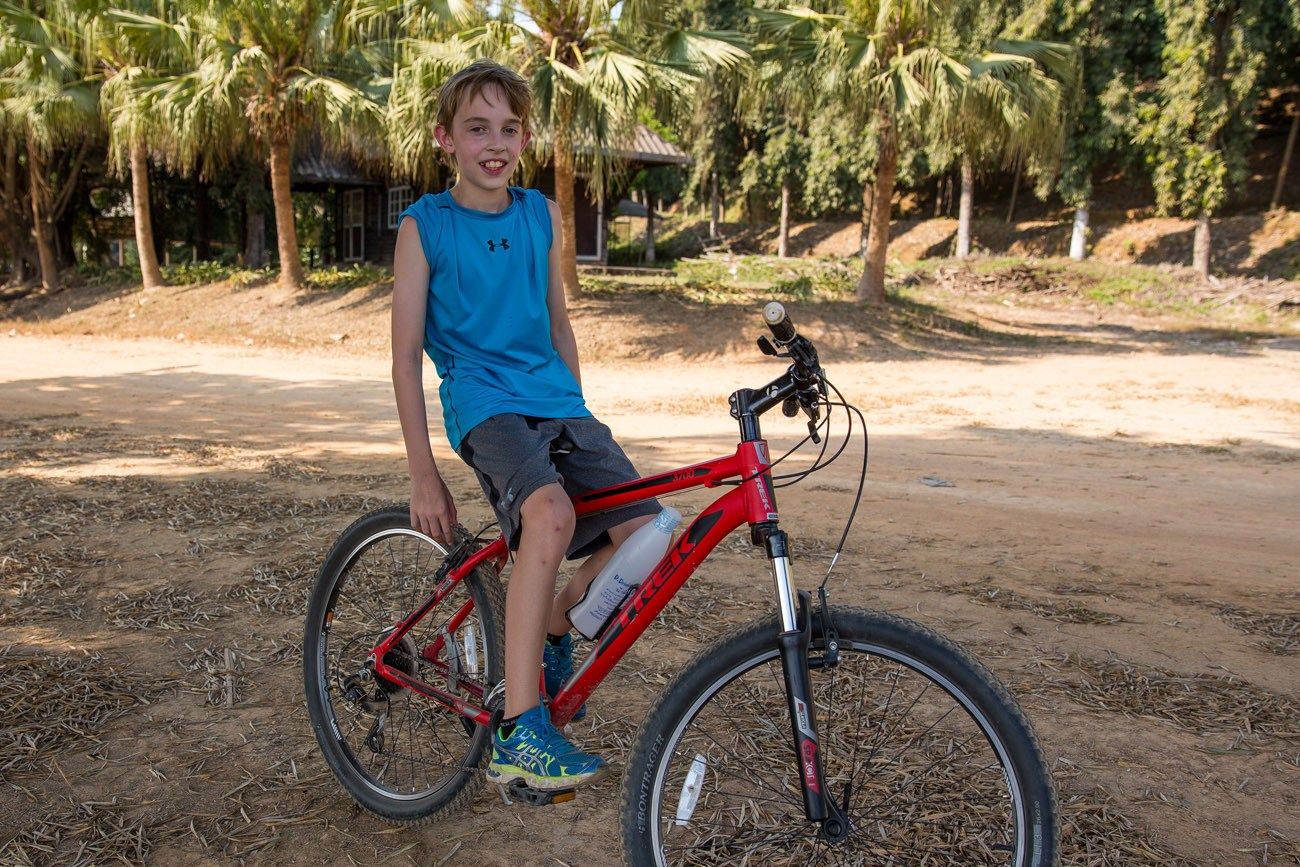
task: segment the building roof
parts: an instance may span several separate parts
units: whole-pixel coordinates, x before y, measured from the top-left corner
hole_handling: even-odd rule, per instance
[[[379,185],[380,181],[373,175],[368,174],[359,169],[352,161],[344,157],[328,155],[316,148],[301,148],[293,158],[292,179],[294,183],[313,184],[362,185]]]
[[[367,173],[348,157],[328,154],[318,146],[310,145],[299,148],[294,157],[291,176],[294,184],[314,184],[348,186],[378,186],[384,184],[379,175]],[[612,146],[606,149],[607,155],[645,165],[688,165],[694,161],[691,156],[644,125],[637,124],[630,140],[621,146]],[[581,149],[590,145],[579,145]]]
[[[613,147],[609,149],[610,154],[636,162],[652,164],[670,164],[685,165],[693,162],[692,158],[673,143],[668,141],[644,125],[638,124],[635,130],[632,141],[624,147]]]

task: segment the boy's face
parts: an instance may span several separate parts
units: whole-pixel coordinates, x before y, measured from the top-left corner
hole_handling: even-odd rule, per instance
[[[487,191],[504,190],[531,135],[519,118],[515,116],[503,91],[497,86],[487,86],[456,110],[450,130],[439,124],[435,129],[435,135],[441,147],[456,160],[460,180]]]

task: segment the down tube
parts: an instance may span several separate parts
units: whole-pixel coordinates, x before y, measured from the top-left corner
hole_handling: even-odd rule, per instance
[[[552,705],[552,717],[559,724],[566,722],[651,623],[715,546],[734,530],[746,522],[744,487],[738,487],[717,500],[695,519],[626,603],[604,634],[571,687],[557,695]]]

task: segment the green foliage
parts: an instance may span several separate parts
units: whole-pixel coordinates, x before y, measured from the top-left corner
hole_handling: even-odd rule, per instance
[[[773,297],[803,300],[842,297],[852,291],[857,260],[823,259],[812,258],[794,259],[766,256],[749,255],[734,257],[680,260],[674,266],[674,274],[685,286],[716,287],[710,291],[746,293],[757,290],[774,293]]]
[[[172,285],[190,285],[216,282],[229,279],[242,269],[215,261],[197,261],[197,262],[169,265],[161,268],[165,281]]]
[[[312,288],[330,291],[343,291],[392,281],[392,272],[384,266],[358,263],[346,268],[339,268],[334,266],[308,271],[308,281]]]
[[[1190,217],[1216,213],[1246,176],[1246,149],[1255,134],[1254,111],[1258,94],[1256,83],[1264,65],[1265,4],[1260,0],[1156,0],[1165,22],[1160,78],[1153,98],[1141,107],[1138,114],[1139,127],[1138,142],[1149,148],[1148,158],[1160,211]]]

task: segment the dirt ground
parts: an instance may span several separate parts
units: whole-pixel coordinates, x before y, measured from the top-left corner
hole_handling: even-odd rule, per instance
[[[858,520],[830,583],[834,601],[906,614],[960,641],[1007,681],[1036,726],[1061,790],[1068,865],[1272,865],[1300,863],[1300,337],[1171,329],[1156,320],[1100,321],[1090,313],[996,308],[1007,339],[972,339],[966,332],[916,345],[818,308],[798,320],[821,345],[830,377],[870,421],[870,470]],[[298,651],[308,583],[333,537],[367,508],[406,498],[405,466],[381,339],[327,340],[327,351],[196,342],[197,323],[186,340],[50,332],[12,319],[0,331],[0,863],[148,863],[605,865],[617,861],[616,775],[564,806],[508,807],[487,787],[467,813],[420,828],[391,828],[356,809],[322,763],[304,711]],[[736,442],[725,395],[777,376],[781,367],[750,348],[760,329],[756,309],[686,310],[663,298],[625,304],[594,300],[575,306],[588,400],[647,474],[729,452]],[[720,549],[592,700],[593,713],[571,733],[621,765],[631,732],[669,676],[727,622],[747,622],[770,606],[766,563],[740,543]],[[838,463],[780,496],[783,522],[800,543],[796,577],[806,587],[819,581],[853,499],[863,444],[855,441]],[[435,420],[435,450],[471,528],[488,513],[468,471],[451,455]],[[801,426],[774,414],[764,427],[776,451],[796,440]],[[674,501],[694,510],[712,498],[702,491]]]

